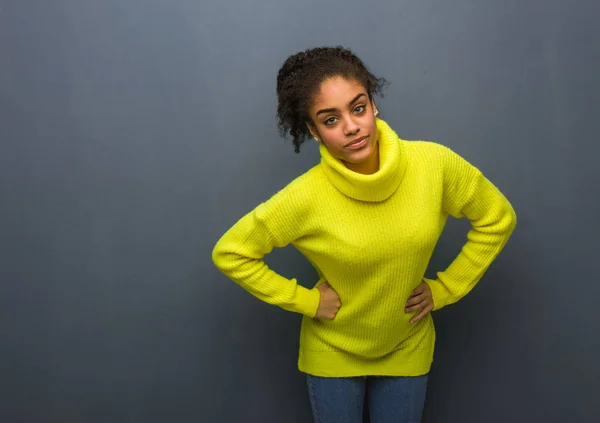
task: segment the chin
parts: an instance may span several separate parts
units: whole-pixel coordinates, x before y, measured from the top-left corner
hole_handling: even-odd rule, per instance
[[[369,159],[369,158],[373,153],[373,146],[371,142],[362,149],[354,152],[350,152],[350,153],[346,155],[346,161],[355,164],[359,164]]]

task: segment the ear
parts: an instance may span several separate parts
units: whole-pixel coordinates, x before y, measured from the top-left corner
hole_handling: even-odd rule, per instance
[[[320,139],[319,133],[318,132],[315,126],[312,122],[308,121],[306,121],[306,125],[313,138]]]
[[[375,115],[376,116],[377,116],[379,112],[378,113],[378,109],[375,102],[373,98],[371,98],[371,104],[373,111]]]

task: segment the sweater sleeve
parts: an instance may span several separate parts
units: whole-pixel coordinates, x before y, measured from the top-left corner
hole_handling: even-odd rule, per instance
[[[294,219],[300,214],[286,199],[290,197],[284,192],[279,192],[268,201],[261,204],[234,224],[220,239],[215,246],[212,253],[213,262],[219,270],[254,296],[263,301],[280,307],[286,310],[303,314],[309,317],[315,317],[320,299],[320,293],[316,288],[308,289],[298,284],[296,279],[288,279],[270,269],[262,258],[276,247],[283,247],[300,237],[298,221]]]
[[[457,218],[466,217],[470,220],[472,226],[467,235],[467,241],[456,258],[445,271],[437,272],[437,280],[425,278],[431,288],[434,302],[435,310],[456,302],[469,293],[504,247],[516,226],[516,213],[507,198],[475,167],[450,149],[444,148],[444,180],[442,205],[445,212]]]

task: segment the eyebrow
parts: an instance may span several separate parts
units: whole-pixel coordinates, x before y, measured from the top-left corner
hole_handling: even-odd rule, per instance
[[[323,113],[329,113],[337,111],[337,109],[335,108],[328,108],[330,109],[325,109],[319,110],[316,114],[316,116],[318,116]],[[354,103],[360,98],[363,96],[366,96],[366,94],[362,93],[360,93],[348,103],[348,106],[352,105]]]

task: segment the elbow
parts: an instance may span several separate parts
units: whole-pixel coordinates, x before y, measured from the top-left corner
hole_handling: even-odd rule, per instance
[[[226,276],[231,277],[232,273],[239,270],[239,266],[243,263],[243,257],[237,252],[235,246],[228,240],[222,237],[213,248],[211,256],[214,266]]]
[[[510,231],[513,232],[517,224],[517,215],[513,207],[511,205],[509,208],[510,227]]]
[[[511,204],[507,202],[507,206],[504,215],[502,219],[502,227],[505,233],[510,236],[516,227],[517,221],[517,216],[515,211]]]
[[[226,253],[221,242],[217,242],[217,243],[213,248],[211,258],[212,256],[212,261],[215,266],[221,271],[223,272],[224,270],[224,257]]]
[[[491,218],[487,224],[479,225],[479,229],[488,233],[493,233],[502,237],[509,237],[515,229],[517,221],[516,213],[510,203],[506,202],[501,208],[497,208],[493,218]],[[487,227],[487,230],[482,228]]]

